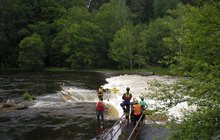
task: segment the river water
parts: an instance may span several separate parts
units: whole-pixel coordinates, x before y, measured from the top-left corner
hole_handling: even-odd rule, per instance
[[[121,97],[125,91],[126,87],[130,87],[133,98],[137,99],[144,94],[150,92],[149,82],[156,80],[170,84],[174,83],[177,79],[174,77],[166,76],[146,75],[142,76],[138,74],[128,74],[92,72],[86,71],[62,72],[45,72],[37,73],[13,71],[9,72],[4,71],[0,71],[0,103],[6,102],[7,100],[16,102],[17,103],[24,103],[29,105],[28,109],[9,111],[0,111],[0,140],[70,140],[91,140],[96,138],[98,129],[95,110],[95,104],[98,100],[96,93],[96,91],[100,85],[104,85],[104,88],[109,88],[111,92],[104,94],[104,103],[110,105],[110,109],[114,108],[113,111],[109,109],[105,113],[105,128],[110,128],[124,112],[119,105],[122,101]],[[180,111],[189,109],[192,110],[197,110],[194,106],[189,106],[187,102],[184,102],[166,110],[168,110],[169,117],[175,116],[180,117],[183,113]],[[163,102],[148,98],[146,98],[148,105],[148,109],[153,110],[163,107],[166,102]],[[36,96],[37,100],[25,102],[22,96],[26,92]],[[75,101],[64,100],[61,93],[66,89],[67,93],[71,93],[71,94]],[[154,134],[148,132],[155,132],[154,128],[153,128],[148,131],[139,139],[148,138],[155,139]],[[157,134],[168,133],[165,131],[157,130]],[[112,92],[115,87],[118,93]],[[61,85],[66,88],[61,89]]]
[[[95,102],[84,101],[74,102],[65,102],[62,97],[58,95],[61,89],[60,87],[63,83],[67,86],[73,87],[79,89],[83,92],[84,90],[96,96],[96,90],[100,85],[105,83],[105,77],[102,73],[76,71],[74,72],[42,72],[38,73],[11,71],[0,71],[0,103],[6,102],[7,100],[16,102],[17,103],[23,103],[24,101],[22,95],[27,92],[37,97],[37,100],[28,102],[30,107],[28,109],[11,111],[4,111],[0,112],[0,140],[52,140],[86,140],[93,139],[97,134],[97,123],[95,115]],[[110,127],[115,121],[106,115],[105,117],[109,119],[104,126]]]

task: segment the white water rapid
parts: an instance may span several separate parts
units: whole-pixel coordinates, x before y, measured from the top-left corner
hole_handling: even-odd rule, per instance
[[[148,76],[132,75],[128,75],[124,74],[126,75],[114,76],[106,79],[107,83],[103,85],[105,89],[109,89],[109,91],[104,93],[104,103],[110,105],[116,109],[118,113],[118,118],[123,115],[123,110],[121,109],[120,104],[122,101],[122,96],[126,90],[126,87],[130,87],[130,92],[132,93],[133,97],[134,98],[139,99],[139,97],[143,94],[150,92],[151,90],[149,83],[150,81],[154,80],[160,81],[167,84],[171,84],[175,82],[177,79],[176,77],[166,76]],[[48,95],[46,96],[42,96],[33,107],[42,108],[47,107],[64,106],[69,104],[67,103],[71,103],[73,105],[77,102],[97,102],[98,100],[97,94],[96,90],[83,89],[78,87],[68,86],[62,86],[62,90],[56,94]],[[185,101],[165,110],[165,113],[168,117],[168,119],[174,118],[177,121],[181,121],[181,119],[185,113],[185,111],[196,111],[197,107],[197,106],[193,105],[189,106],[188,102]],[[156,100],[149,98],[151,97],[146,97],[145,100],[147,102],[149,111],[150,110],[154,110],[158,108],[162,107],[167,103]],[[120,136],[121,130],[116,134],[115,140]],[[112,89],[116,89],[116,93],[114,93]],[[117,129],[118,126],[117,126],[113,129]],[[66,102],[62,101],[65,100]]]
[[[116,93],[110,91],[106,93],[104,93],[104,103],[112,105],[118,112],[119,116],[117,117],[119,117],[123,114],[123,110],[121,109],[120,104],[122,101],[122,96],[125,91],[126,87],[130,87],[130,92],[132,93],[133,97],[134,98],[139,99],[140,96],[145,93],[150,92],[150,87],[149,82],[153,80],[155,81],[156,80],[167,84],[171,84],[175,82],[177,79],[176,77],[166,76],[148,76],[132,75],[128,75],[124,74],[126,75],[114,76],[106,79],[107,82],[104,86],[105,89],[117,89]],[[71,102],[96,102],[99,100],[98,99],[96,95],[96,90],[80,89],[77,87],[65,87],[64,85],[62,93],[64,93],[65,97],[64,97],[66,101]],[[189,105],[188,102],[181,102],[183,103],[178,103],[177,105],[167,109],[166,113],[169,119],[173,118],[178,120],[176,121],[180,121],[186,111],[195,111],[198,107],[194,105]],[[152,99],[147,97],[145,100],[148,104],[148,108],[149,110],[153,110],[162,107],[167,103],[163,102]],[[68,97],[65,96],[67,95]]]
[[[105,102],[109,103],[117,109],[120,117],[123,113],[123,110],[121,109],[120,104],[122,101],[121,97],[125,91],[126,87],[130,87],[133,98],[140,99],[139,96],[140,96],[148,92],[150,92],[150,86],[148,82],[153,81],[151,80],[156,80],[166,84],[173,84],[177,79],[177,78],[169,76],[150,76],[130,75],[122,75],[113,77],[105,79],[108,83],[104,85],[104,88],[110,88],[108,89],[116,88],[120,91],[116,93],[115,98]],[[183,116],[186,111],[196,111],[197,107],[196,105],[188,105],[188,102],[182,102],[173,107],[168,109],[166,113],[167,114],[169,119],[173,118],[178,120],[179,121],[181,120]],[[164,106],[165,102],[161,102],[154,100],[150,98],[145,98],[145,100],[148,104],[148,109],[153,110]]]

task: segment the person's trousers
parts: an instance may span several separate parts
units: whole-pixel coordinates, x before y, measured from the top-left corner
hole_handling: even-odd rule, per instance
[[[97,110],[96,113],[97,119],[99,123],[100,121],[100,117],[102,122],[104,121],[104,111],[102,110]]]

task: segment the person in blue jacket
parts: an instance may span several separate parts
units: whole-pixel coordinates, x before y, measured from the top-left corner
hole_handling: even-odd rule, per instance
[[[127,123],[129,123],[129,119],[130,105],[130,101],[132,97],[132,94],[130,93],[130,89],[128,86],[126,89],[126,93],[124,93],[122,97],[123,101],[120,105],[122,108],[126,116]]]

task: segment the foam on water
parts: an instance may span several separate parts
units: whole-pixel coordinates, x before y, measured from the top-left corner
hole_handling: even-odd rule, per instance
[[[123,110],[121,109],[120,104],[122,101],[122,96],[125,91],[126,87],[130,87],[130,92],[132,93],[133,97],[134,98],[139,99],[139,95],[140,96],[144,93],[146,93],[150,91],[150,89],[148,83],[150,81],[155,80],[160,81],[167,84],[171,84],[175,82],[176,80],[176,78],[175,77],[165,76],[149,76],[131,75],[119,75],[121,76],[116,76],[109,78],[105,79],[108,83],[104,85],[104,88],[110,88],[108,89],[115,88],[119,89],[119,91],[115,94],[117,94],[114,99],[112,99],[108,102],[106,103],[109,103],[117,109],[119,113],[119,117],[120,116],[123,114]],[[183,116],[185,111],[196,111],[197,107],[198,106],[194,105],[189,106],[187,102],[182,102],[184,103],[180,103],[173,107],[168,109],[168,115],[169,119],[173,118],[177,119],[181,119]],[[149,106],[148,108],[150,109],[154,109],[158,108],[165,107],[165,102],[158,101],[148,98],[144,100],[146,100]]]
[[[123,111],[121,107],[120,108],[120,104],[123,100],[122,101],[122,96],[125,92],[126,91],[126,87],[130,87],[130,92],[132,93],[133,97],[134,98],[139,99],[139,96],[150,91],[150,89],[148,83],[149,81],[156,80],[163,82],[167,84],[171,84],[175,82],[176,78],[168,76],[150,76],[130,75],[122,75],[118,76],[114,76],[106,79],[107,82],[108,83],[104,85],[104,88],[109,89],[115,89],[119,90],[115,93],[110,91],[106,93],[104,93],[104,103],[109,104],[115,108],[118,112],[119,116],[123,115]],[[74,101],[72,100],[68,101],[70,102],[97,102],[98,100],[97,94],[96,90],[82,89],[78,87],[67,87],[63,86],[63,91],[75,98],[74,99]],[[64,106],[66,105],[62,97],[57,94],[53,94],[51,95],[41,96],[33,107],[57,107]],[[196,111],[197,107],[196,105],[190,105],[189,106],[187,102],[182,102],[171,108],[167,109],[167,113],[169,118],[172,118],[181,119],[184,114],[185,111]],[[158,108],[165,107],[166,103],[161,101],[155,100],[149,98],[145,98],[146,102],[147,102],[149,107],[148,108],[153,110]]]
[[[48,95],[37,97],[39,98],[35,101],[36,103],[32,106],[29,108],[57,108],[66,106],[67,103],[62,100],[58,94],[50,94],[52,95]]]

